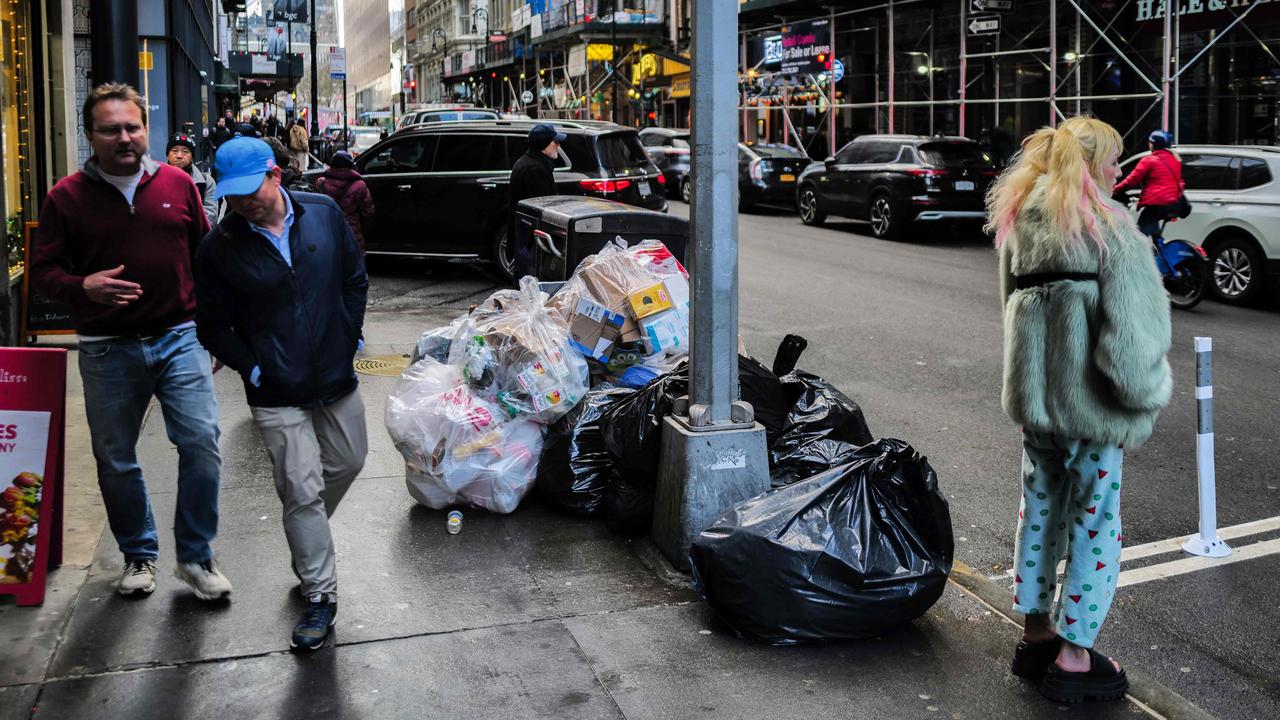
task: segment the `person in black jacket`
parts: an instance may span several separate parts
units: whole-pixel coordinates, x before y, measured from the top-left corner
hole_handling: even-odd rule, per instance
[[[366,421],[352,361],[361,344],[368,285],[364,262],[341,210],[328,196],[289,191],[281,187],[281,171],[269,146],[263,140],[239,137],[224,143],[217,156],[218,194],[227,198],[229,213],[203,240],[196,254],[197,335],[204,347],[243,377],[247,399],[272,465],[276,488],[284,506],[285,533],[308,606],[292,633],[291,647],[313,650],[323,646],[336,616],[335,551],[328,520],[361,469],[367,453]]]
[[[529,150],[515,162],[510,176],[509,225],[509,236],[515,240],[516,277],[533,271],[533,250],[531,241],[517,233],[516,213],[518,204],[521,200],[558,194],[556,190],[553,159],[558,157],[560,144],[567,136],[548,124],[536,124],[528,134]]]

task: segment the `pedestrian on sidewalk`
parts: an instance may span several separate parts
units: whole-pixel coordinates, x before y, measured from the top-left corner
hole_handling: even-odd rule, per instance
[[[364,226],[373,220],[375,210],[372,195],[361,174],[355,169],[353,156],[345,151],[339,151],[330,159],[330,167],[324,171],[316,182],[317,190],[331,197],[340,207],[363,255],[365,251]]]
[[[166,151],[168,164],[185,172],[194,182],[201,197],[203,209],[210,227],[217,223],[218,202],[214,198],[216,183],[211,174],[201,170],[194,164],[194,139],[187,135],[179,134],[170,139]]]
[[[136,449],[144,415],[153,395],[159,402],[169,438],[178,448],[178,491],[174,530],[178,577],[204,600],[224,598],[233,590],[231,584],[216,567],[211,543],[217,532],[220,471],[218,412],[208,354],[197,341],[195,329],[195,292],[191,259],[209,224],[193,180],[177,169],[149,158],[145,103],[133,87],[112,83],[95,87],[83,105],[83,122],[93,153],[81,170],[58,182],[45,198],[33,246],[32,276],[39,291],[70,306],[76,330],[87,417],[99,482],[110,525],[126,564],[117,588],[122,595],[153,593],[159,548],[156,527]]]
[[[510,245],[514,250],[514,268],[516,277],[532,272],[534,263],[532,237],[525,238],[519,234],[516,220],[518,204],[521,200],[558,194],[554,177],[554,159],[558,157],[560,144],[568,137],[549,124],[541,123],[530,129],[528,136],[528,150],[515,163],[510,175],[509,189],[508,228]]]
[[[275,485],[283,506],[283,523],[295,570],[309,604],[292,632],[291,647],[313,650],[323,646],[337,615],[337,589],[335,551],[328,520],[364,464],[368,448],[364,409],[353,368],[354,356],[361,344],[368,283],[363,260],[339,207],[325,195],[291,192],[281,187],[281,169],[266,141],[241,137],[225,143],[217,156],[218,194],[226,197],[230,211],[206,238],[196,256],[199,338],[206,348],[243,377],[246,396],[273,468]]]
[[[294,155],[298,168],[303,171],[307,170],[309,163],[309,136],[305,128],[302,124],[290,121],[289,128],[286,134],[289,149]]]
[[[1137,447],[1151,434],[1158,412],[1170,399],[1172,381],[1167,358],[1171,333],[1168,301],[1147,240],[1110,195],[1120,172],[1117,162],[1124,143],[1115,128],[1091,117],[1072,117],[1056,128],[1043,128],[1031,136],[989,194],[990,231],[994,231],[999,252],[1005,330],[1003,408],[1023,428],[1022,499],[1016,538],[1014,610],[1026,615],[1025,628],[1011,664],[1014,674],[1041,682],[1041,693],[1059,702],[1122,698],[1129,684],[1120,665],[1093,649],[1117,588],[1121,551],[1120,495],[1124,447]],[[1067,556],[1059,603],[1054,607],[1058,562]]]

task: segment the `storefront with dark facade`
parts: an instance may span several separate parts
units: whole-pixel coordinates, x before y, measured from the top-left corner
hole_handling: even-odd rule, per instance
[[[743,62],[742,109],[746,138],[805,144],[815,156],[858,135],[875,132],[962,134],[984,140],[998,155],[1012,153],[1020,139],[1039,127],[1071,114],[1090,113],[1117,126],[1133,151],[1141,148],[1149,131],[1166,125],[1184,143],[1278,144],[1280,62],[1269,46],[1280,44],[1280,2],[1251,0],[1182,0],[1181,13],[1167,22],[1159,0],[903,0],[841,4],[838,10],[820,3],[750,0],[742,5]]]

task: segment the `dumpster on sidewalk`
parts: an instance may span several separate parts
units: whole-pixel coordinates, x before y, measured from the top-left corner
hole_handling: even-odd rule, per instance
[[[679,261],[684,260],[688,234],[688,220],[600,198],[572,196],[548,196],[521,201],[517,207],[516,233],[521,247],[534,248],[535,274],[542,281],[565,281],[585,258],[599,252],[616,238],[621,238],[630,246],[645,240],[655,240],[664,244]]]

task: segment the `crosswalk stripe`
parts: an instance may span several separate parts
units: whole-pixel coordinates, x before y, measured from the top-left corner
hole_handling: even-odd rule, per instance
[[[1190,557],[1121,572],[1118,582],[1118,588],[1171,577],[1210,568],[1268,556],[1280,552],[1280,537],[1233,549],[1232,555],[1222,558]]]

